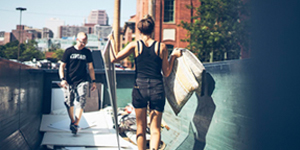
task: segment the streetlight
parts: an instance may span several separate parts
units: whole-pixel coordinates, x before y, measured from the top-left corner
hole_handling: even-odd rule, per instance
[[[19,28],[21,28],[21,24],[22,15],[22,11],[26,11],[27,9],[22,7],[18,7],[15,9],[20,11],[20,24]],[[22,42],[21,38],[23,37],[21,36],[20,35],[21,33],[22,35],[21,29],[19,30],[19,44],[18,53],[17,60],[19,61],[20,45],[21,41]]]

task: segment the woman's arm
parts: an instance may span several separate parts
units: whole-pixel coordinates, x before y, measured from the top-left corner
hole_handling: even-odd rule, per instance
[[[165,44],[163,43],[161,43],[162,51],[163,55],[162,66],[163,75],[166,77],[168,77],[170,74],[172,70],[174,63],[175,59],[181,56],[182,54],[180,50],[174,49],[169,59],[168,58],[168,51]]]
[[[112,51],[110,58],[111,56],[111,61],[112,63],[117,62],[125,58],[130,55],[130,54],[134,52],[134,48],[135,48],[137,44],[136,45],[136,41],[133,41],[128,44],[125,48],[118,53],[116,51],[115,46],[115,42],[113,36],[110,35],[109,38],[111,41],[111,46],[112,44],[111,51],[112,49],[111,53]]]

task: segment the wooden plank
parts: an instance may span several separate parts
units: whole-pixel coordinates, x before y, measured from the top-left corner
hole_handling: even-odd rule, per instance
[[[89,128],[80,130],[80,132],[92,132],[97,133],[95,132],[102,133],[115,133],[114,129],[112,129],[111,123],[107,123],[109,119],[106,115],[107,111],[97,111],[95,112],[83,113],[82,119],[80,122],[79,126],[83,128],[87,127],[87,124],[91,126],[93,126]],[[70,132],[69,127],[69,117],[66,115],[43,115],[41,124],[40,129],[40,131],[45,132]],[[56,124],[54,123],[65,124],[65,126],[64,127],[59,129],[52,126],[51,128],[51,124]]]
[[[45,132],[44,137],[41,145],[48,145],[67,146],[91,146],[118,147],[117,137],[116,137],[115,133],[103,134],[88,134],[90,133],[83,134],[85,133],[74,135],[71,133]],[[123,147],[130,147],[129,143],[121,138],[119,138],[120,140],[120,146]]]
[[[118,148],[110,147],[99,147],[95,148],[85,148],[85,150],[119,150]],[[131,148],[121,148],[120,150],[138,150],[138,149],[135,145],[135,148],[129,147]]]

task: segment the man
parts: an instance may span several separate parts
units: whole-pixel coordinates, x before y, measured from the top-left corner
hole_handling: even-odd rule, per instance
[[[89,85],[86,64],[88,64],[89,75],[90,75],[92,81],[92,85],[91,90],[93,91],[96,89],[95,76],[93,65],[92,52],[84,46],[87,44],[87,36],[84,32],[77,33],[76,45],[70,47],[65,50],[59,70],[59,75],[61,79],[61,86],[65,89],[64,91],[65,99],[64,103],[68,111],[69,116],[71,121],[70,125],[70,129],[74,135],[77,133],[79,127],[78,125],[85,106],[86,100],[86,96]],[[73,114],[74,110],[74,99],[78,100],[79,106],[75,113],[75,119]],[[66,75],[64,71],[66,67]]]

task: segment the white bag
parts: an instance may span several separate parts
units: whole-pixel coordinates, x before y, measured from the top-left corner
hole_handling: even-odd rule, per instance
[[[178,49],[182,51],[182,56],[176,59],[171,73],[168,77],[164,77],[164,83],[165,91],[167,99],[175,114],[178,115],[178,114],[191,96],[195,90],[198,95],[201,95],[202,73],[205,69],[203,65],[193,53],[186,49]]]

